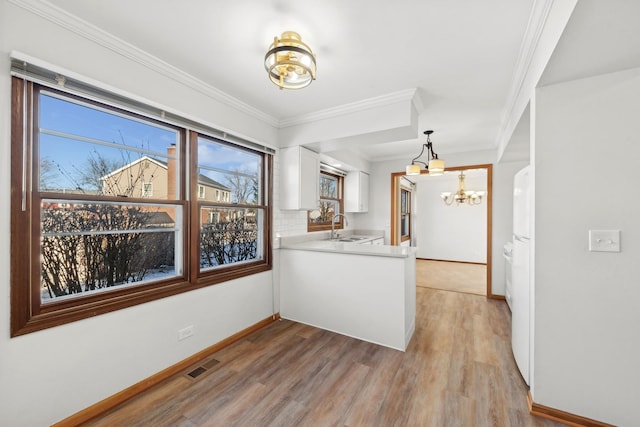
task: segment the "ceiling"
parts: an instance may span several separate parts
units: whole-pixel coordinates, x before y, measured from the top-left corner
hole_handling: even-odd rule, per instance
[[[415,135],[402,141],[389,140],[367,147],[366,156],[371,161],[414,156],[424,139],[422,131],[433,128],[434,150],[440,154],[478,149],[494,149],[496,143],[533,0],[456,0],[400,0],[392,2],[380,0],[247,0],[243,1],[193,0],[181,2],[168,0],[111,0],[107,2],[89,2],[85,0],[51,0],[55,6],[143,50],[272,117],[277,123],[414,88],[421,105]],[[280,90],[268,80],[263,64],[264,55],[273,38],[286,30],[295,30],[311,46],[317,56],[317,80],[302,90]]]

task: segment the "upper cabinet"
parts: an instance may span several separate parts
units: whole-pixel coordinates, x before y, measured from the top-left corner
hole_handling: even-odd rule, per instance
[[[280,209],[287,210],[310,210],[318,208],[319,202],[319,184],[320,162],[318,154],[310,150],[300,146],[284,148],[279,151],[280,157]]]
[[[345,212],[368,212],[369,196],[369,176],[367,173],[358,171],[347,173],[344,183],[344,208]]]

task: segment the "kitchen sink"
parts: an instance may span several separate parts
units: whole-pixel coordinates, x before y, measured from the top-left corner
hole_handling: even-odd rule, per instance
[[[356,242],[358,241],[367,239],[369,237],[343,237],[345,238],[341,238],[337,239],[337,241],[342,242]]]

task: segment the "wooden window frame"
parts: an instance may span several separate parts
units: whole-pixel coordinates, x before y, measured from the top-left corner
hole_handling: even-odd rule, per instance
[[[11,257],[10,264],[11,276],[10,290],[11,319],[10,336],[14,337],[137,305],[234,279],[270,270],[272,266],[272,250],[271,243],[273,162],[272,155],[255,151],[263,157],[261,187],[264,215],[262,260],[225,265],[205,274],[199,274],[199,255],[198,188],[196,168],[196,154],[187,159],[187,145],[197,139],[197,133],[131,112],[123,110],[108,103],[91,100],[12,76],[11,105],[11,235],[10,239]],[[40,90],[60,93],[62,97],[81,100],[84,104],[99,106],[128,116],[177,128],[183,142],[180,146],[181,178],[176,200],[167,200],[169,204],[181,206],[183,214],[183,236],[182,247],[183,271],[181,275],[135,286],[119,288],[42,304],[40,294],[41,279],[40,264],[40,204],[42,199],[57,195],[36,188],[38,170],[33,165],[38,153],[38,130],[34,118],[38,111],[38,95]],[[127,203],[149,200],[144,198],[138,200],[116,196],[93,195],[91,201],[113,201]],[[64,199],[81,201],[90,199],[81,195],[65,195]],[[229,143],[236,148],[250,151],[254,150]],[[190,188],[185,187],[189,173]]]
[[[322,170],[318,178],[319,181],[323,174],[337,179],[338,187],[338,198],[327,198],[319,197],[321,203],[323,200],[332,201],[337,201],[339,205],[339,214],[344,215],[344,177],[340,175],[330,173]],[[307,232],[322,231],[332,230],[332,223],[313,224],[311,217],[311,211],[307,211]],[[340,215],[339,221],[334,224],[334,230],[344,229],[344,217]]]

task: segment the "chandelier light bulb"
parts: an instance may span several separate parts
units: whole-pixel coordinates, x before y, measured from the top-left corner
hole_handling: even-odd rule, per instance
[[[457,206],[462,204],[477,205],[481,203],[483,196],[487,193],[484,191],[473,191],[465,189],[465,174],[461,171],[459,175],[459,180],[458,189],[455,193],[449,192],[442,192],[441,197],[445,204],[450,205],[455,201]]]
[[[437,154],[433,150],[432,143],[429,136],[435,131],[431,130],[428,130],[423,133],[427,136],[427,142],[423,145],[420,153],[412,160],[410,164],[406,166],[406,175],[421,175],[421,165],[424,165],[429,174],[435,176],[444,174],[445,164],[444,160],[439,159]],[[430,157],[427,164],[425,161],[417,160],[424,154],[425,148]]]

